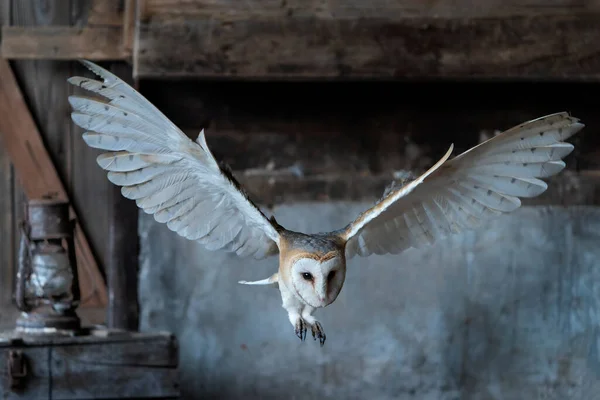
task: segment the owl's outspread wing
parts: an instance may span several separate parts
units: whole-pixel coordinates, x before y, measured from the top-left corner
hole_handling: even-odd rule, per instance
[[[72,96],[68,98],[73,109],[72,118],[74,123],[86,130],[82,138],[91,147],[109,151],[98,156],[97,163],[107,172],[109,181],[119,186],[124,197],[135,200],[138,206],[161,223],[166,223],[171,230],[188,239],[197,241],[210,250],[222,249],[243,256],[252,256],[259,259],[278,253],[279,233],[271,222],[248,197],[228,170],[219,166],[207,146],[203,130],[195,142],[190,139],[143,96],[112,73],[90,62],[82,61],[85,66],[102,78],[102,82],[83,77],[71,77],[69,83],[105,97],[106,101],[79,96]]]
[[[573,144],[563,142],[585,126],[577,119],[564,112],[549,115],[515,126],[448,161],[452,148],[429,170],[412,182],[385,195],[376,205],[362,213],[356,220],[343,229],[341,235],[346,241],[346,257],[388,253],[397,254],[411,247],[418,248],[455,233],[476,228],[485,220],[513,211],[521,206],[520,198],[536,197],[547,189],[547,184],[538,178],[547,178],[559,172],[566,166],[562,159],[573,151]]]

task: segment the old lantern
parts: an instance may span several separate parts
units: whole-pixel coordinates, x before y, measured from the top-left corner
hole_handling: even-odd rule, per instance
[[[69,217],[69,203],[62,201],[43,199],[29,200],[25,205],[25,216],[22,224],[16,290],[16,302],[21,314],[16,323],[16,330],[25,333],[72,333],[80,328],[80,320],[75,312],[80,300],[80,294],[74,245],[74,222]]]

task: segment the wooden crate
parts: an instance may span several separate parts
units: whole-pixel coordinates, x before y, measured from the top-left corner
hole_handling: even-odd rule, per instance
[[[179,398],[178,357],[178,346],[176,337],[169,333],[146,333],[117,331],[97,330],[83,336],[65,337],[28,336],[22,337],[11,331],[0,335],[0,369],[2,376],[0,383],[1,399],[168,399]]]

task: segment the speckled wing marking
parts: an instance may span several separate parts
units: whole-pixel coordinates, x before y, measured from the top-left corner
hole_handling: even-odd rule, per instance
[[[585,126],[577,119],[563,112],[545,116],[516,126],[447,161],[451,150],[429,170],[414,181],[398,189],[391,191],[372,208],[362,213],[357,219],[342,230],[340,235],[346,242],[346,256],[393,253],[397,254],[411,247],[421,247],[454,233],[479,227],[483,221],[512,211],[521,206],[520,198],[535,197],[547,190],[547,184],[538,178],[547,178],[560,172],[566,166],[562,159],[572,152],[574,145],[563,142]]]

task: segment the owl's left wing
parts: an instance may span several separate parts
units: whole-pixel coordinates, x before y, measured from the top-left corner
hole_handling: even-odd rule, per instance
[[[107,99],[95,99],[82,96],[70,96],[69,100],[73,109],[71,116],[74,123],[86,130],[82,138],[91,147],[103,150],[97,159],[99,166],[106,171],[109,180],[120,187],[123,196],[136,201],[137,206],[181,236],[198,242],[209,250],[222,250],[235,253],[241,257],[251,256],[259,260],[278,253],[279,235],[276,224],[267,218],[249,198],[229,170],[220,166],[216,161],[207,145],[203,130],[194,142],[190,139],[162,113],[136,90],[108,71],[88,61],[81,62],[101,79],[101,81],[83,77],[68,78],[70,83],[101,96]]]
[[[547,184],[539,179],[555,175],[566,166],[562,159],[573,151],[573,145],[563,142],[585,126],[577,119],[563,112],[550,115],[523,123],[492,138],[448,161],[453,147],[432,167],[414,181],[387,194],[374,206],[364,212],[353,222],[341,231],[340,235],[346,242],[346,254],[348,258],[355,255],[366,256],[373,254],[397,254],[410,247],[418,248],[432,243],[451,234],[479,227],[483,221],[516,210],[521,204],[520,198],[536,197],[547,189]]]

